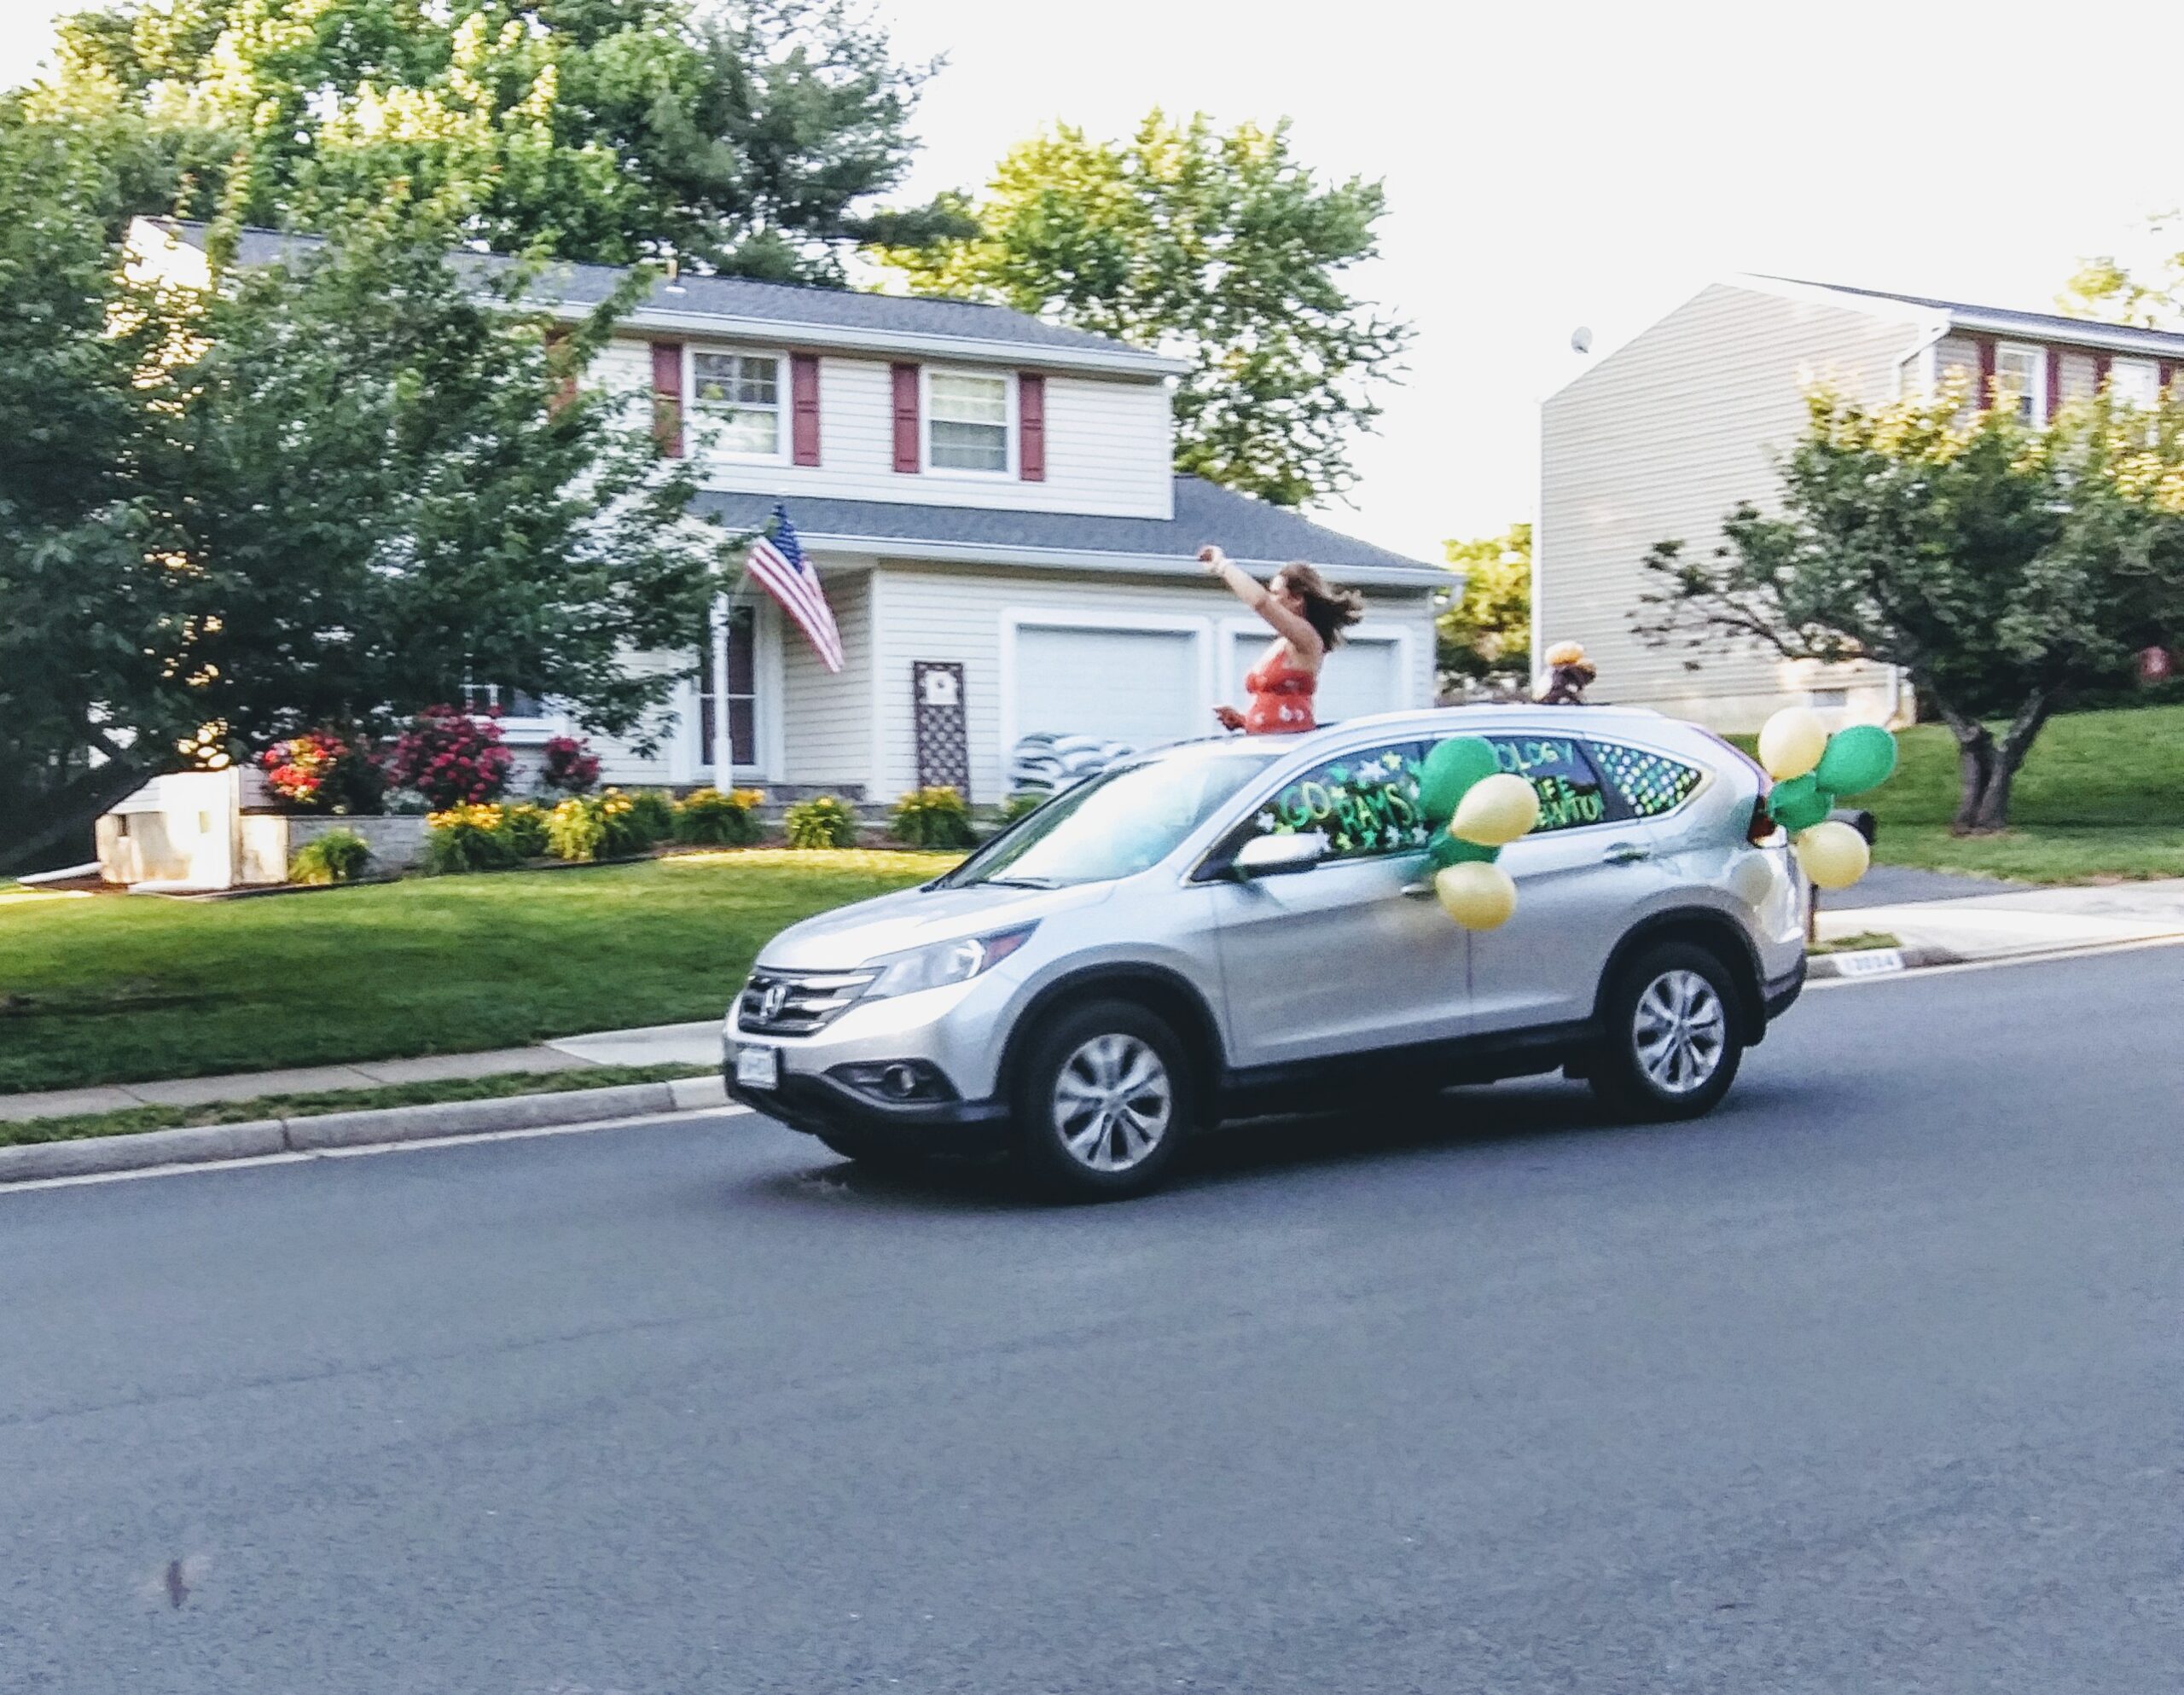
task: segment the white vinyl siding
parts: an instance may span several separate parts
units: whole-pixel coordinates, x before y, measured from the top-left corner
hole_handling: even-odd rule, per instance
[[[1646,705],[1726,729],[1755,729],[1778,705],[1805,703],[1812,689],[1846,688],[1850,715],[1879,717],[1894,700],[1893,676],[1885,667],[1862,665],[1827,670],[1786,663],[1754,645],[1716,637],[1699,647],[1643,644],[1630,628],[1652,581],[1641,561],[1657,541],[1681,539],[1687,556],[1704,558],[1721,543],[1721,520],[1742,500],[1772,506],[1780,489],[1773,456],[1793,444],[1806,423],[1804,383],[1827,382],[1869,405],[1893,398],[1897,363],[1920,337],[1920,326],[1901,314],[1858,311],[1811,298],[1722,284],[1710,287],[1548,399],[1542,407],[1535,633],[1540,645],[1580,641],[1600,672],[1591,699]]]
[[[717,452],[702,459],[701,479],[706,487],[778,495],[793,504],[797,495],[970,507],[1169,518],[1173,516],[1172,429],[1166,384],[1049,373],[1045,377],[1045,479],[1028,483],[1014,479],[1014,369],[994,369],[1009,398],[1007,474],[963,473],[898,473],[893,470],[892,380],[887,360],[825,355],[819,358],[821,464],[796,466],[787,459],[787,419],[781,420],[782,457],[758,461]],[[644,340],[621,337],[605,349],[593,368],[595,379],[631,397],[634,416],[651,391],[651,350]],[[787,409],[788,363],[783,357],[777,381],[784,412]],[[693,341],[693,350],[736,351],[731,345]],[[921,430],[930,430],[933,408],[921,405]]]
[[[2111,362],[2109,380],[2112,398],[2117,404],[2147,409],[2158,404],[2159,395],[2159,368],[2155,361],[2118,357]]]
[[[907,722],[908,681],[900,702],[876,702],[872,694],[874,574],[869,569],[839,569],[833,560],[820,560],[822,581],[841,636],[845,663],[839,673],[829,673],[800,630],[784,620],[781,640],[781,769],[769,776],[802,786],[866,785],[871,781],[874,715],[884,709]]]
[[[964,664],[973,799],[982,805],[1002,798],[1008,724],[1021,688],[1008,678],[1011,700],[1004,703],[1003,614],[1059,615],[1124,631],[1153,621],[1185,620],[1201,629],[1210,663],[1193,674],[1189,734],[1212,734],[1214,703],[1245,705],[1240,679],[1221,674],[1218,648],[1240,607],[1233,596],[1211,583],[1112,578],[1066,578],[988,569],[927,566],[889,560],[878,572],[882,645],[874,672],[878,709],[873,717],[879,796],[889,801],[915,783],[914,723],[909,708],[912,662],[949,659]],[[1368,624],[1406,631],[1403,707],[1426,706],[1433,699],[1432,606],[1422,590],[1368,592]],[[1132,671],[1091,678],[1095,693],[1122,695],[1147,686],[1147,679]]]

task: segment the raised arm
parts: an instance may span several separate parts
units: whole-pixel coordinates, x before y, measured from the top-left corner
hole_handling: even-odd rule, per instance
[[[1301,655],[1316,660],[1324,656],[1324,644],[1317,631],[1304,618],[1290,609],[1252,576],[1231,561],[1217,546],[1203,546],[1198,557],[1205,563],[1210,574],[1222,580],[1240,600],[1256,612]]]

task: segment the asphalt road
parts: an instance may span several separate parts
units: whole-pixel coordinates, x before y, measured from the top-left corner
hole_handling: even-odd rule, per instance
[[[1603,1128],[1569,1087],[1546,1083],[1452,1096],[1443,1126],[1333,1123],[1229,1139],[1167,1195],[1117,1208],[1043,1211],[978,1181],[908,1186],[851,1175],[804,1140],[750,1117],[0,1195],[0,1690],[222,1695],[825,1695],[825,1692],[2148,1692],[2176,1688],[2184,1659],[2183,949],[1833,988],[1809,996],[1711,1121],[1664,1129]]]

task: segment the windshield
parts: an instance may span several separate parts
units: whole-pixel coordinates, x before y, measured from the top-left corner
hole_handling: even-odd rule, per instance
[[[1113,769],[1065,792],[942,879],[942,886],[960,887],[987,884],[1057,887],[1115,879],[1147,869],[1174,850],[1192,831],[1272,761],[1275,754],[1182,754]]]

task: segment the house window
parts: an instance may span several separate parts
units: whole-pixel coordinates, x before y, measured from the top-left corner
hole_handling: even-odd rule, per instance
[[[712,424],[712,444],[717,451],[748,457],[778,458],[782,438],[779,358],[770,355],[694,351],[692,356],[694,403]]]
[[[2025,344],[2001,343],[1995,350],[1995,375],[1998,387],[2011,396],[2021,420],[2036,426],[2045,420],[2047,414],[2046,390],[2047,363],[2045,349]]]
[[[930,468],[1004,473],[1008,471],[1008,381],[1005,376],[934,372],[928,374],[927,463]]]
[[[2154,361],[2118,358],[2111,363],[2108,377],[2111,396],[2115,404],[2151,409],[2158,403],[2159,368]]]
[[[509,684],[467,681],[461,688],[461,703],[464,713],[477,716],[497,714],[514,718],[537,718],[549,715],[543,697]]]
[[[728,631],[727,723],[732,763],[738,767],[756,766],[755,612],[752,607],[746,606],[731,608]],[[700,674],[699,704],[700,744],[697,762],[708,768],[713,761],[717,702],[710,652]]]

